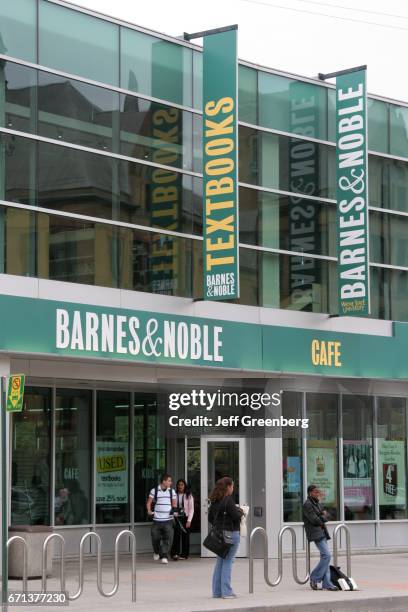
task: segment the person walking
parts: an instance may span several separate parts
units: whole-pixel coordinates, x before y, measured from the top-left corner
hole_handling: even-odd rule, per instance
[[[171,556],[174,561],[187,559],[189,555],[190,528],[194,513],[194,499],[188,486],[184,479],[179,479],[176,484],[176,494],[177,516],[174,526],[174,532],[173,543],[171,552]]]
[[[320,553],[320,560],[310,575],[310,585],[313,590],[318,590],[321,581],[323,590],[338,591],[337,587],[332,583],[330,575],[330,564],[331,554],[327,542],[330,538],[327,528],[325,524],[328,520],[328,514],[319,502],[321,493],[316,485],[310,484],[307,490],[308,496],[303,505],[303,520],[307,538],[309,542],[314,542]]]
[[[240,524],[243,511],[235,505],[232,495],[234,488],[233,480],[230,477],[226,476],[217,481],[215,486],[209,498],[211,503],[208,517],[209,521],[213,526],[223,530],[232,532],[232,542],[233,544],[225,559],[217,555],[212,580],[212,596],[215,598],[231,599],[236,597],[231,585],[232,566],[240,543]]]
[[[160,560],[164,564],[168,564],[168,554],[171,548],[173,533],[173,515],[177,505],[175,492],[172,488],[172,477],[166,473],[161,476],[160,485],[154,488],[150,491],[146,505],[148,515],[153,518],[153,523],[151,531],[152,544],[154,552],[153,559],[156,561]],[[154,503],[154,510],[151,508]]]

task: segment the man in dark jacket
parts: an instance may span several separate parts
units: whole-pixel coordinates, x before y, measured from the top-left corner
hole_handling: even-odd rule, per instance
[[[321,581],[324,590],[338,590],[336,586],[332,583],[330,576],[330,564],[331,554],[327,542],[330,538],[325,524],[328,520],[328,515],[319,502],[320,496],[320,492],[317,486],[312,484],[308,486],[307,492],[308,496],[303,505],[303,520],[307,538],[309,542],[314,542],[320,553],[320,561],[310,574],[310,585],[313,590],[318,590],[318,585]]]

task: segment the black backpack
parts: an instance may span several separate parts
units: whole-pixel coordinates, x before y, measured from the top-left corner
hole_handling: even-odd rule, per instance
[[[349,578],[344,572],[342,572],[339,566],[330,565],[330,572],[331,582],[341,590],[356,590],[357,586],[353,579]]]

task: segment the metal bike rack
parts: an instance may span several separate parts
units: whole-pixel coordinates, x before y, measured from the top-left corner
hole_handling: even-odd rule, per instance
[[[292,572],[295,582],[301,585],[308,583],[310,572],[310,545],[307,541],[306,548],[306,567],[307,573],[305,579],[299,578],[297,568],[297,558],[296,533],[293,527],[289,526],[285,526],[279,530],[278,539],[278,576],[274,581],[270,581],[269,574],[268,543],[268,537],[264,528],[260,527],[253,529],[250,535],[249,552],[249,592],[254,593],[254,557],[253,544],[256,534],[260,533],[262,536],[262,542],[264,566],[264,578],[267,585],[271,587],[278,586],[282,580],[283,574],[283,537],[286,532],[290,532],[292,541],[292,549],[291,553],[292,561]]]
[[[50,542],[54,539],[59,540],[61,544],[60,548],[61,552],[60,571],[60,588],[61,592],[65,592],[65,539],[61,534],[57,533],[52,533],[44,540],[42,550],[42,591],[45,592],[47,591],[47,558],[48,546]]]
[[[338,538],[341,530],[344,530],[346,535],[346,550],[347,572],[347,576],[351,577],[351,536],[349,527],[346,524],[342,523],[336,526],[333,533],[333,563],[336,567],[338,564]]]
[[[134,533],[129,530],[122,530],[117,536],[115,540],[114,561],[114,583],[113,588],[108,592],[104,592],[102,584],[102,544],[100,536],[95,532],[88,532],[81,538],[79,548],[79,585],[77,591],[72,595],[67,594],[68,600],[73,601],[79,598],[83,592],[84,580],[84,546],[86,541],[91,538],[95,538],[97,543],[97,587],[100,594],[105,597],[111,597],[117,593],[119,586],[119,544],[121,539],[125,536],[130,537],[131,543],[132,567],[131,573],[132,591],[132,602],[136,602],[136,539]],[[60,533],[52,533],[44,541],[42,549],[42,591],[47,593],[47,555],[50,542],[55,539],[60,541],[61,558],[60,561],[60,590],[66,592],[65,563],[65,539]],[[27,544],[24,538],[20,536],[13,536],[7,540],[7,550],[13,542],[21,542],[23,545],[23,592],[27,592],[28,588],[28,581],[27,554],[28,556]]]
[[[83,592],[84,578],[84,545],[87,539],[95,538],[97,543],[97,587],[100,594],[105,597],[112,597],[118,591],[119,585],[119,543],[121,538],[127,534],[131,540],[132,564],[132,602],[136,602],[136,539],[134,534],[129,530],[122,530],[117,536],[115,540],[114,573],[114,585],[111,591],[105,592],[102,585],[102,542],[100,536],[95,532],[88,532],[80,539],[79,556],[79,584],[77,592],[69,596],[69,600],[73,601],[79,598]]]
[[[28,555],[27,544],[26,540],[22,537],[17,535],[10,537],[7,541],[7,551],[9,551],[10,545],[14,542],[21,542],[23,545],[23,576],[22,580],[23,592],[26,592],[28,589],[28,579],[27,577],[28,573],[28,569],[27,565],[28,563],[27,559]]]

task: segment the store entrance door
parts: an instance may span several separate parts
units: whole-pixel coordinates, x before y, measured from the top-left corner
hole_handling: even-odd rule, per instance
[[[201,557],[210,557],[214,555],[204,547],[202,543],[208,532],[208,498],[217,480],[224,476],[230,476],[234,482],[234,491],[233,495],[237,504],[248,504],[247,481],[246,442],[245,438],[219,437],[212,436],[201,438]],[[247,538],[242,538],[237,556],[247,557]]]

